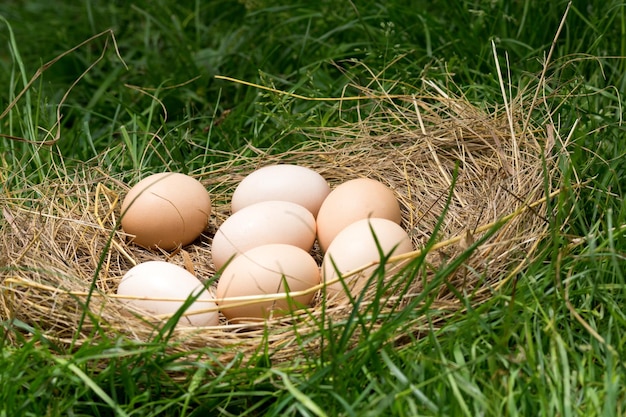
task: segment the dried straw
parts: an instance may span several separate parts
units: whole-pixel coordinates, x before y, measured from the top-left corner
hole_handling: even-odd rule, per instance
[[[421,293],[441,262],[453,260],[498,223],[500,229],[475,248],[466,261],[446,278],[448,285],[436,288],[432,308],[453,313],[465,307],[451,286],[463,294],[470,294],[474,305],[483,302],[530,259],[546,231],[546,200],[551,197],[544,184],[555,184],[556,171],[551,156],[554,139],[542,129],[529,123],[523,95],[507,102],[506,110],[480,108],[427,81],[415,94],[393,96],[362,88],[362,96],[369,97],[370,111],[361,121],[338,127],[305,132],[311,139],[297,149],[273,156],[257,149],[254,157],[241,154],[196,176],[213,195],[214,209],[209,228],[198,241],[172,254],[153,252],[129,244],[118,225],[120,202],[129,187],[97,167],[97,161],[22,192],[0,196],[3,215],[0,255],[0,317],[17,319],[42,331],[47,338],[66,345],[85,343],[96,337],[123,335],[143,342],[154,336],[161,317],[141,317],[127,310],[115,294],[117,284],[125,272],[135,264],[149,260],[166,260],[191,269],[202,280],[211,283],[215,275],[210,255],[212,235],[230,213],[229,197],[241,178],[261,166],[276,163],[293,163],[309,167],[323,175],[333,186],[352,178],[367,177],[382,181],[396,192],[403,211],[403,226],[409,233],[417,251],[403,257],[417,260],[428,243],[438,242],[426,256],[430,267],[419,269],[401,294],[389,294],[381,301],[383,310],[405,305]],[[240,353],[248,356],[265,344],[274,361],[290,360],[295,356],[318,351],[319,338],[304,336],[316,334],[324,317],[339,321],[350,314],[353,306],[340,302],[321,305],[322,297],[318,295],[311,309],[287,317],[271,319],[264,326],[243,324],[196,329],[176,328],[171,349],[185,351],[212,345],[225,361]],[[411,317],[416,334],[424,329],[425,323],[418,317]],[[370,290],[361,309],[377,295]],[[434,240],[432,234],[439,221],[441,228]],[[320,260],[318,248],[312,252]],[[89,314],[83,317],[87,302]]]

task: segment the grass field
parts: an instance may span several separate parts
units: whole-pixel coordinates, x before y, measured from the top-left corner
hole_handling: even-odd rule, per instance
[[[557,134],[568,147],[560,159],[561,193],[552,201],[547,219],[550,231],[530,264],[484,303],[449,318],[443,326],[397,349],[384,338],[403,326],[390,320],[390,327],[362,337],[356,346],[325,360],[302,359],[275,367],[261,355],[256,366],[242,366],[240,361],[217,365],[210,348],[198,351],[196,360],[183,362],[159,340],[143,344],[122,340],[103,340],[69,352],[46,340],[31,324],[13,321],[0,309],[0,416],[218,415],[387,416],[617,416],[626,414],[626,204],[624,198],[626,165],[624,93],[626,89],[626,3],[615,0],[567,1],[456,0],[452,1],[306,1],[277,5],[271,0],[207,1],[59,2],[4,0],[0,5],[0,189],[5,196],[31,195],[33,187],[84,165],[98,164],[106,171],[127,179],[158,170],[209,171],[212,164],[250,150],[249,145],[279,153],[307,140],[302,131],[349,122],[357,115],[339,111],[338,102],[303,100],[219,78],[225,76],[308,97],[337,97],[358,93],[349,84],[366,85],[375,73],[383,88],[417,85],[424,79],[434,80],[479,106],[502,106],[503,98],[497,68],[501,69],[512,92],[522,91],[543,76]],[[0,252],[0,278],[10,275],[9,260]],[[0,234],[10,226],[0,216]],[[562,21],[563,26],[546,61]]]

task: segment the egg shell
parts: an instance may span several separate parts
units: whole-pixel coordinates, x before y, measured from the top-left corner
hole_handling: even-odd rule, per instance
[[[313,170],[302,166],[289,164],[267,165],[246,176],[239,184],[233,193],[231,203],[231,208],[234,213],[250,205],[258,202],[275,200],[288,201],[301,205],[316,216],[322,203],[330,192],[330,187],[327,182],[320,174]]]
[[[282,243],[296,246],[306,251],[311,249],[315,240],[316,227],[315,220],[312,214],[302,206],[291,202],[283,201],[264,201],[246,207],[228,217],[218,229],[213,239],[211,251],[212,259],[216,269],[220,269],[233,257],[257,246],[274,243]]]
[[[325,252],[339,231],[356,221],[367,218],[386,218],[398,224],[401,224],[401,212],[399,203],[393,191],[381,182],[367,178],[359,178],[342,183],[333,190],[324,201],[317,216],[317,237],[321,248]]]
[[[380,261],[379,246],[383,253],[397,255],[413,251],[413,245],[407,233],[396,223],[390,220],[381,218],[361,219],[345,228],[336,236],[324,256],[322,264],[322,279],[326,282],[334,280],[338,277],[337,272],[338,270],[342,275],[353,271],[375,261]],[[363,288],[377,266],[371,266],[353,277],[349,277],[344,281],[348,286],[352,295],[357,296]],[[340,281],[326,286],[328,298],[345,296],[344,287]]]
[[[148,176],[133,186],[124,199],[121,208],[122,218],[121,222],[124,232],[134,236],[132,240],[135,244],[148,248],[154,248],[159,247],[166,250],[171,250],[179,246],[191,243],[204,231],[207,226],[212,207],[209,193],[199,181],[189,176],[179,173],[165,172]]]
[[[240,301],[219,301],[223,298],[236,297],[252,297],[261,295],[287,292],[286,283],[290,292],[307,290],[320,283],[320,275],[319,268],[312,256],[301,248],[285,244],[270,244],[252,248],[236,258],[225,267],[218,281],[216,293],[221,312],[232,322],[260,321],[272,315],[278,316],[290,311],[292,307],[299,308],[310,305],[314,293],[295,296],[291,299],[286,298],[252,303],[248,302],[244,304]]]
[[[133,297],[143,297],[147,299],[135,299],[131,298],[122,300],[128,304],[152,314],[172,314],[179,310],[187,298],[200,294],[196,300],[189,306],[179,321],[178,325],[185,326],[218,326],[218,314],[214,297],[204,288],[202,283],[192,274],[183,268],[165,261],[148,261],[139,264],[128,270],[121,280],[117,290],[117,295]],[[195,311],[213,309],[214,311],[195,314],[188,314]],[[178,299],[178,301],[154,300],[159,298]]]

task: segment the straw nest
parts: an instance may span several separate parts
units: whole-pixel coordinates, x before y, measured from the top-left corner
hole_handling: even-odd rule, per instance
[[[367,293],[358,308],[365,309],[375,296],[379,317],[372,319],[371,330],[383,324],[385,313],[415,307],[414,301],[444,266],[461,256],[467,257],[457,268],[452,268],[437,287],[429,286],[430,309],[453,314],[465,308],[459,293],[474,305],[486,300],[527,263],[546,231],[546,201],[550,196],[545,184],[555,184],[556,170],[550,156],[553,142],[550,132],[529,123],[527,103],[522,96],[500,108],[484,109],[447,93],[433,83],[427,83],[412,95],[394,96],[361,89],[370,106],[367,117],[337,128],[314,129],[306,143],[290,152],[272,155],[256,149],[255,156],[237,156],[194,175],[212,193],[214,210],[207,230],[195,243],[173,253],[153,252],[131,245],[118,226],[120,201],[130,187],[99,169],[96,162],[29,188],[1,196],[3,211],[0,255],[1,275],[0,316],[38,329],[50,340],[62,345],[79,344],[98,337],[125,337],[141,341],[151,340],[157,332],[160,318],[132,315],[114,294],[121,277],[132,265],[149,260],[166,260],[190,269],[202,280],[211,283],[215,275],[210,256],[212,235],[230,213],[229,202],[232,191],[245,175],[262,166],[275,163],[292,163],[310,167],[325,177],[332,187],[351,178],[368,177],[384,182],[396,192],[403,212],[403,226],[412,238],[416,251],[406,257],[422,266],[411,269],[412,274],[389,272],[386,279],[402,276],[401,293]],[[263,325],[226,325],[225,320],[216,328],[176,328],[171,337],[171,350],[190,352],[196,348],[213,347],[218,357],[226,361],[241,353],[245,357],[262,348],[275,361],[289,360],[300,353],[317,354],[322,347],[318,334],[325,319],[340,323],[352,313],[354,306],[349,303],[325,303],[319,294],[309,310],[270,320]],[[417,333],[428,327],[421,314],[407,314],[407,326]],[[351,102],[357,112],[364,100]],[[394,343],[403,343],[400,333]],[[312,250],[319,261],[319,249]]]

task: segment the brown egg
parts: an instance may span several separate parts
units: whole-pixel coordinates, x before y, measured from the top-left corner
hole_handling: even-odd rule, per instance
[[[220,309],[226,318],[233,322],[258,321],[267,318],[272,314],[276,316],[285,314],[291,310],[308,306],[315,294],[296,295],[292,299],[284,298],[252,303],[247,303],[240,301],[219,301],[223,298],[242,297],[253,297],[261,295],[301,291],[307,290],[320,283],[320,275],[319,268],[312,256],[301,248],[285,244],[268,244],[251,249],[235,258],[224,269],[218,281],[216,292]]]
[[[124,200],[121,207],[122,225],[124,232],[134,236],[132,242],[147,248],[154,248],[158,247],[167,250],[171,250],[179,246],[188,244],[195,240],[206,228],[211,212],[211,200],[208,192],[200,182],[189,176],[179,173],[166,172],[152,175],[140,181],[129,191]]]
[[[394,192],[382,183],[373,179],[359,178],[342,183],[331,192],[324,201],[318,213],[317,220],[317,236],[321,249],[326,251],[334,238],[340,231],[355,221],[370,217],[385,218],[400,224],[401,220],[401,212],[399,204]]]
[[[396,223],[387,219],[376,218],[362,219],[349,225],[340,232],[329,246],[322,263],[322,279],[326,282],[335,280],[338,276],[337,272],[344,274],[351,272],[372,262],[381,261],[380,250],[386,255],[390,254],[397,255],[413,251],[413,245],[407,233]],[[357,296],[363,288],[377,266],[372,266],[355,276],[347,278],[345,283],[353,296]],[[325,286],[329,298],[344,295],[344,286],[340,281]]]

